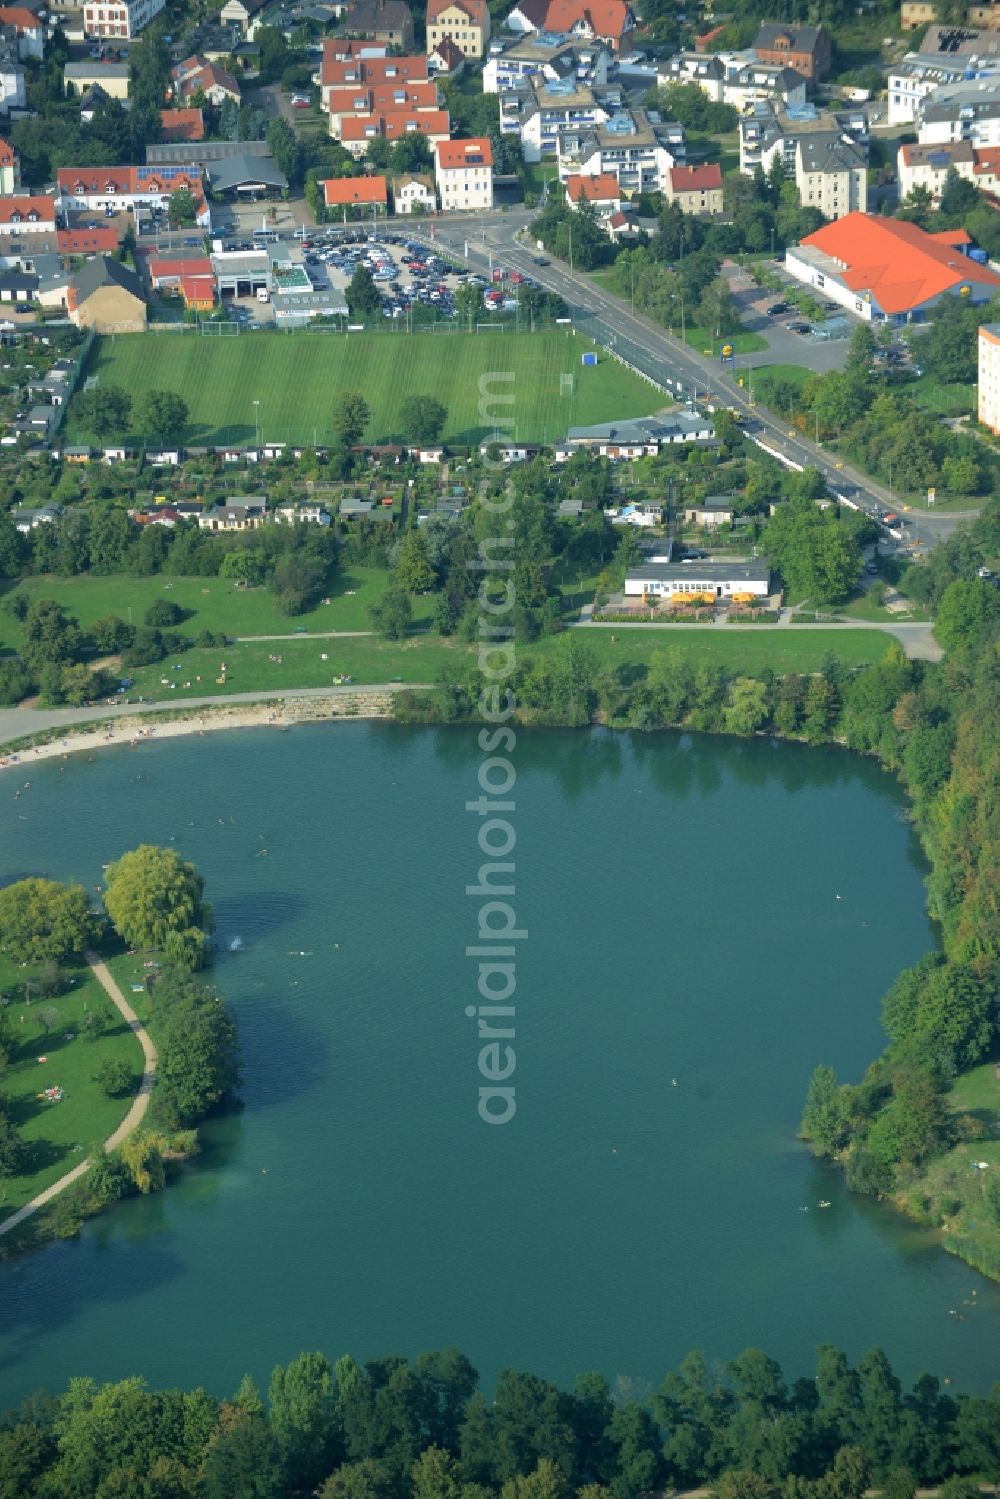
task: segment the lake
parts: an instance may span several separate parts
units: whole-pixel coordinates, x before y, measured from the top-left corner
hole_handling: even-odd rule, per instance
[[[924,911],[923,866],[898,787],[872,763],[839,751],[705,737],[546,731],[521,735],[516,751],[514,909],[527,937],[517,945],[515,1118],[499,1127],[479,1119],[476,967],[464,950],[476,942],[479,815],[464,805],[480,795],[475,732],[361,723],[237,731],[27,766],[16,806],[10,773],[3,778],[3,875],[37,872],[97,885],[102,864],[142,841],[173,844],[203,870],[218,921],[217,980],[238,1015],[245,1063],[244,1108],[208,1125],[202,1158],[164,1195],[131,1201],[87,1225],[80,1238],[0,1266],[0,1406],[84,1372],[104,1381],[140,1371],[154,1384],[203,1384],[221,1395],[307,1348],[365,1358],[456,1344],[490,1381],[508,1364],[567,1382],[591,1367],[644,1392],[695,1346],[723,1360],[754,1344],[780,1359],[789,1376],[811,1371],[814,1345],[833,1341],[854,1357],[880,1344],[906,1382],[927,1369],[973,1391],[989,1386],[1000,1341],[1000,1289],[943,1252],[933,1236],[871,1202],[855,1198],[794,1139],[809,1074],[819,1059],[853,1080],[883,1045],[878,1002],[895,975],[936,941]],[[963,1323],[948,1314],[975,1286],[979,1308]]]

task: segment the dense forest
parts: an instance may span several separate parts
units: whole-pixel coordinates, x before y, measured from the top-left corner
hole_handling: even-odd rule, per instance
[[[820,1346],[814,1376],[788,1383],[776,1361],[753,1348],[723,1366],[692,1352],[650,1397],[611,1387],[598,1372],[580,1375],[571,1394],[535,1374],[504,1370],[489,1401],[479,1389],[477,1371],[454,1349],[366,1363],[310,1352],[274,1369],[265,1400],[248,1376],[231,1398],[219,1400],[202,1389],[150,1391],[138,1377],[102,1386],[80,1377],[58,1398],[39,1393],[0,1418],[0,1499],[281,1499],[314,1494],[319,1499],[630,1499],[651,1491],[709,1485],[721,1499],[859,1499],[875,1483],[892,1499],[913,1499],[917,1484],[941,1484],[942,1499],[978,1499],[977,1478],[1000,1481],[1000,1384],[988,1398],[953,1395],[927,1374],[905,1392],[881,1349],[872,1349],[853,1368],[839,1349]]]

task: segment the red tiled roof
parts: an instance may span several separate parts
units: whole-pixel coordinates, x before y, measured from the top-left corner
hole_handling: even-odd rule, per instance
[[[148,268],[151,280],[175,278],[183,278],[197,280],[207,278],[214,281],[214,271],[211,260],[206,256],[186,258],[164,258],[150,260]]]
[[[13,148],[7,140],[0,138],[0,165],[5,166],[13,165],[17,158]]]
[[[418,80],[411,83],[393,81],[371,85],[331,88],[328,99],[329,113],[336,115],[355,115],[406,109],[438,109],[440,105],[437,84],[432,80]],[[396,99],[396,94],[403,94],[403,99]]]
[[[492,167],[492,147],[488,138],[472,138],[439,142],[436,147],[438,167],[444,170],[483,166]]]
[[[10,6],[0,6],[0,25],[11,25],[20,31],[41,29],[41,23],[36,15],[24,7]]]
[[[215,286],[214,277],[207,279],[200,277],[182,277],[180,287],[183,298],[187,303],[194,303],[215,302]]]
[[[204,139],[205,131],[202,110],[194,108],[162,109],[160,116],[163,137],[165,141],[198,141]]]
[[[44,196],[26,196],[0,197],[0,223],[15,223],[15,215],[19,215],[22,221],[45,221],[55,228],[55,204],[53,198]]]
[[[433,23],[442,13],[453,5],[467,14],[474,25],[482,27],[485,23],[488,8],[485,0],[428,0],[426,18],[427,24]]]
[[[669,175],[672,192],[721,190],[722,184],[722,177],[720,165],[716,163],[699,166],[677,166],[670,169]]]
[[[975,149],[973,170],[974,174],[992,174],[1000,172],[1000,147]]]
[[[569,176],[565,182],[567,193],[572,202],[579,202],[581,198],[591,202],[612,201],[620,200],[621,190],[618,180],[610,172],[594,176],[578,175]]]
[[[627,29],[630,16],[630,8],[625,0],[548,0],[547,7],[543,1],[544,14],[537,22],[538,28],[554,32],[569,32],[578,24],[586,22],[597,36],[618,44]],[[525,7],[530,4],[530,0],[526,0],[518,8],[531,19],[535,19],[539,12],[538,2],[531,6],[532,15]]]
[[[336,206],[349,206],[353,204],[387,204],[387,185],[385,176],[367,176],[352,178],[328,179],[323,182],[325,203],[327,207]]]
[[[430,110],[401,109],[368,115],[349,116],[342,121],[341,138],[345,142],[371,139],[375,135],[393,141],[407,135],[419,135],[446,136],[450,128],[449,113],[445,110]]]
[[[61,230],[57,231],[57,248],[60,253],[66,255],[84,255],[102,253],[116,253],[119,243],[117,228],[112,225],[104,225],[92,230],[83,229]]]
[[[341,59],[337,54],[335,42],[328,39],[324,44],[324,53],[321,69],[321,84],[325,87],[346,87],[369,86],[378,83],[398,84],[427,79],[427,60],[425,55]]]
[[[832,257],[844,267],[839,273],[846,287],[860,295],[868,292],[884,313],[906,313],[943,293],[968,285],[1000,287],[1000,276],[974,261],[937,236],[928,234],[911,223],[854,212],[821,228],[801,242]]]

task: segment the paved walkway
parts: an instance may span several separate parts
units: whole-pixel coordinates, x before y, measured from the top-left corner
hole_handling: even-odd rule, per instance
[[[95,976],[139,1041],[143,1054],[143,1071],[139,1091],[124,1119],[104,1144],[104,1151],[109,1152],[115,1149],[136,1130],[146,1113],[154,1084],[157,1056],[155,1048],[144,1026],[124,996],[107,967],[95,952],[87,952],[87,960]],[[88,1157],[45,1189],[0,1225],[0,1237],[11,1231],[86,1173],[91,1163]]]

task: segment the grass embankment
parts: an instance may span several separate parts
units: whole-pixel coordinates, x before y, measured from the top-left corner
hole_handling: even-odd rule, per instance
[[[432,683],[444,667],[473,663],[476,647],[429,634],[394,644],[373,639],[291,640],[277,651],[266,643],[234,645],[223,650],[191,650],[178,659],[136,671],[134,692],[158,701],[289,688],[331,686],[335,675],[349,674],[356,686],[398,681],[403,684]],[[818,670],[826,653],[833,651],[845,665],[854,666],[881,659],[891,642],[878,631],[825,631],[757,628],[748,632],[710,626],[696,632],[668,625],[649,629],[581,629],[576,636],[600,663],[643,670],[655,651],[674,647],[694,663],[707,660],[736,673],[756,673],[769,666],[777,672],[812,672]],[[553,636],[519,648],[520,658],[545,657],[559,650],[563,636]],[[226,664],[225,682],[218,680],[222,661]]]
[[[255,400],[264,439],[304,445],[333,442],[332,416],[344,391],[361,390],[373,413],[365,437],[372,442],[404,441],[399,412],[406,398],[432,391],[448,411],[443,440],[464,446],[480,442],[509,417],[517,440],[551,443],[564,439],[569,426],[592,424],[617,417],[649,415],[663,406],[664,396],[599,350],[597,367],[582,369],[581,355],[597,346],[568,330],[538,333],[299,335],[264,334],[227,339],[155,334],[99,339],[88,372],[105,385],[121,386],[138,399],[149,388],[171,389],[184,396],[191,418],[183,440],[189,446],[252,445],[255,439]],[[65,435],[69,442],[96,441],[75,419],[71,405]]]
[[[0,956],[0,992],[10,1000],[4,1007],[11,1043],[10,1063],[0,1074],[0,1087],[11,1105],[11,1117],[30,1150],[26,1171],[16,1177],[0,1179],[0,1223],[77,1164],[110,1136],[129,1110],[142,1073],[142,1054],[139,1044],[85,964],[68,970],[73,985],[58,998],[22,1000],[26,971]],[[124,1059],[134,1071],[134,1088],[126,1098],[110,1099],[92,1078],[104,1061]],[[97,1040],[87,1040],[82,1033],[83,1017],[97,1009],[109,1016],[107,1028]],[[51,1102],[39,1095],[52,1086],[63,1090],[61,1101]],[[39,1017],[51,1010],[47,1032]]]
[[[995,1278],[1000,1278],[1000,1256],[997,1249],[997,1226],[989,1221],[983,1199],[987,1179],[1000,1172],[1000,1065],[990,1061],[957,1078],[946,1099],[955,1121],[963,1120],[966,1132],[982,1130],[981,1137],[959,1144],[933,1161],[897,1195],[897,1204],[913,1217],[942,1229],[944,1246],[974,1267]]]
[[[328,587],[329,604],[321,604],[294,618],[277,613],[271,593],[265,588],[238,589],[232,580],[217,577],[197,578],[158,576],[143,578],[86,574],[66,578],[48,574],[23,580],[16,591],[30,598],[54,599],[86,629],[98,619],[113,615],[141,625],[148,607],[162,598],[177,604],[187,613],[179,631],[192,636],[204,630],[231,636],[292,635],[304,629],[308,632],[370,630],[369,607],[380,599],[391,583],[385,569],[350,566],[335,574]],[[0,649],[17,649],[22,641],[22,625],[5,610],[0,610]],[[435,600],[428,596],[413,599],[414,626],[430,625]]]

